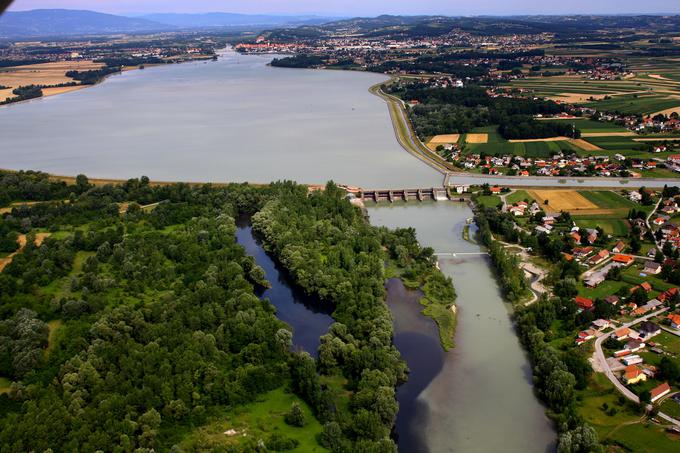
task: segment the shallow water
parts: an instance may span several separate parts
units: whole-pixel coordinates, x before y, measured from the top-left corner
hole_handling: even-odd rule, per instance
[[[517,339],[510,318],[510,307],[503,301],[486,255],[460,255],[455,258],[440,259],[440,267],[445,274],[452,277],[457,292],[458,320],[454,349],[446,353],[435,352],[426,348],[441,348],[433,324],[421,315],[418,322],[413,321],[415,299],[410,302],[410,310],[390,304],[395,320],[395,342],[401,351],[404,346],[399,337],[403,325],[415,326],[410,330],[429,337],[429,342],[418,340],[422,345],[421,353],[412,358],[410,345],[403,352],[411,370],[411,378],[425,388],[414,398],[413,392],[398,392],[401,411],[414,411],[415,416],[399,414],[411,422],[406,426],[397,424],[401,451],[460,452],[543,452],[554,450],[555,431],[544,413],[544,408],[533,394],[530,365]],[[421,245],[433,247],[436,252],[480,252],[480,247],[462,239],[462,231],[472,212],[463,203],[435,202],[369,206],[371,224],[392,227],[415,227]]]
[[[342,71],[301,70],[268,67],[271,56],[243,56],[227,50],[218,61],[168,65],[132,71],[110,77],[99,85],[70,93],[0,108],[0,168],[41,170],[64,175],[83,173],[91,177],[126,178],[146,175],[155,180],[265,182],[288,179],[304,183],[324,183],[331,179],[340,183],[374,188],[410,186],[417,187],[441,186],[442,175],[402,150],[396,139],[385,102],[367,91],[369,87],[387,79],[383,75]]]

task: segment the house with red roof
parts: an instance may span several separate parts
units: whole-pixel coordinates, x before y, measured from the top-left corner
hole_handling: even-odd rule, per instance
[[[678,314],[669,314],[666,318],[670,320],[671,326],[674,329],[680,329],[680,315]]]
[[[583,310],[591,310],[594,308],[594,304],[592,300],[584,297],[578,296],[575,297],[575,302],[577,306]]]
[[[613,253],[620,254],[626,247],[625,243],[622,242],[624,241],[620,241],[613,247],[612,251]]]
[[[650,391],[650,401],[653,403],[671,392],[671,388],[667,382],[664,383],[656,387]]]
[[[634,262],[634,258],[632,256],[620,254],[617,254],[612,257],[612,261],[621,264],[625,266],[627,266],[633,263]]]
[[[646,381],[646,375],[642,371],[637,365],[630,365],[625,368],[623,379],[626,384],[630,385],[635,384],[642,381]]]

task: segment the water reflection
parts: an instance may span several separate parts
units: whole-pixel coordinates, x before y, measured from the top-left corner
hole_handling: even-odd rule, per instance
[[[277,309],[276,316],[293,328],[293,348],[305,350],[315,357],[320,343],[319,337],[327,332],[333,321],[331,315],[332,307],[321,303],[315,298],[307,296],[294,285],[286,273],[264,250],[254,235],[248,217],[242,217],[237,220],[237,242],[245,248],[247,254],[253,257],[258,265],[264,269],[266,278],[270,283],[272,287],[260,289],[258,295],[263,299],[268,299]]]

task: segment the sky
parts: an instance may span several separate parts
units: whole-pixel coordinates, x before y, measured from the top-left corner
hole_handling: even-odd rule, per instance
[[[419,14],[464,15],[558,14],[575,14],[680,13],[680,0],[568,0],[564,1],[544,0],[341,0],[16,0],[9,9],[15,11],[42,8],[84,9],[117,14],[139,14],[155,12],[177,12],[192,13],[211,12],[309,14],[337,16],[373,16],[383,14],[398,14],[415,15]]]

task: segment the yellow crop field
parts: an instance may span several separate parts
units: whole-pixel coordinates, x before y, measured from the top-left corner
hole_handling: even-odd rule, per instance
[[[466,136],[466,142],[472,144],[483,144],[488,142],[488,134],[484,133],[468,133]]]
[[[548,200],[548,206],[550,211],[563,211],[586,210],[599,210],[599,207],[574,190],[531,190],[527,192],[540,206],[544,206],[545,201]]]
[[[435,136],[430,139],[429,143],[434,144],[453,144],[457,143],[460,137],[460,134],[446,134],[440,135]]]

